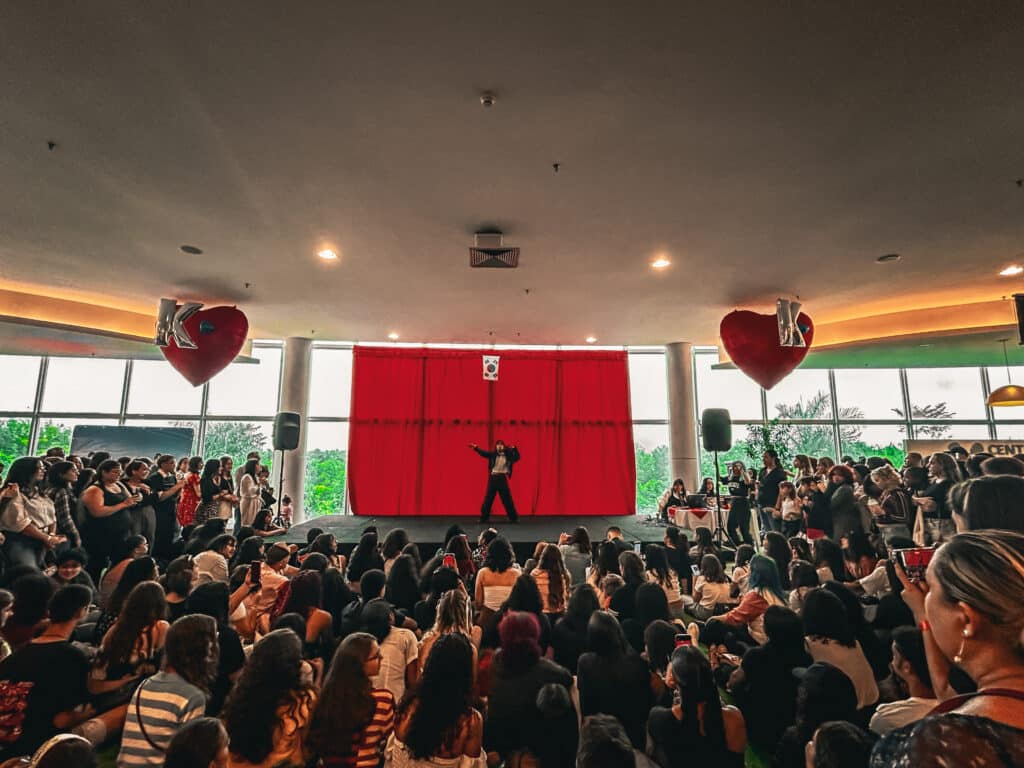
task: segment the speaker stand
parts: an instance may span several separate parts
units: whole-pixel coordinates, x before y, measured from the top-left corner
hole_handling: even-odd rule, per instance
[[[279,474],[279,480],[277,488],[277,514],[275,524],[283,526],[283,521],[281,515],[281,509],[284,492],[283,491],[284,467],[284,456],[285,452],[282,448],[280,451]]]
[[[723,527],[721,518],[722,510],[720,491],[720,481],[719,452],[715,449],[714,454],[715,476],[715,489],[716,509],[715,518],[716,526],[712,534],[712,540],[719,548],[731,548],[735,546],[731,540]]]

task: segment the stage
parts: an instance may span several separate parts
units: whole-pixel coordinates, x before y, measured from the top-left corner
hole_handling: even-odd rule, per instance
[[[422,555],[429,555],[442,545],[442,538],[449,525],[458,524],[466,531],[473,547],[479,534],[486,526],[478,522],[478,517],[415,517],[403,516],[369,517],[346,515],[324,515],[293,525],[281,539],[289,543],[305,544],[308,529],[315,527],[334,534],[343,553],[348,554],[368,526],[376,525],[381,540],[394,528],[405,528],[410,540],[420,545]],[[662,542],[666,524],[653,522],[654,518],[636,515],[620,516],[539,516],[522,518],[513,525],[503,516],[494,515],[489,525],[511,541],[521,563],[530,556],[538,540],[556,543],[562,532],[570,533],[576,526],[585,526],[589,532],[593,543],[603,540],[608,527],[617,526],[622,530],[624,539],[630,543],[639,542],[643,544]]]

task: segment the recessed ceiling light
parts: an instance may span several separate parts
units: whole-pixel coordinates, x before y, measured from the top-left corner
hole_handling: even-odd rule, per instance
[[[202,249],[192,245],[183,245],[179,247],[181,251],[187,254],[194,255],[200,255],[203,253]]]
[[[671,265],[671,262],[666,255],[660,255],[650,262],[650,266],[655,269],[661,270],[666,268]]]
[[[999,275],[1006,277],[1019,275],[1024,272],[1024,267],[1017,265],[1010,265],[999,272]]]
[[[591,335],[592,336],[587,336],[585,340],[587,344],[592,344],[596,343],[597,339],[596,337]]]
[[[329,248],[325,248],[317,252],[317,256],[322,259],[330,261],[332,260],[336,260],[338,257],[337,253],[333,250]]]
[[[388,339],[395,341],[399,339],[400,337],[398,333],[396,332],[390,332],[388,335]]]
[[[889,253],[877,257],[876,262],[881,263],[888,263],[897,262],[901,260],[901,255],[897,253]]]

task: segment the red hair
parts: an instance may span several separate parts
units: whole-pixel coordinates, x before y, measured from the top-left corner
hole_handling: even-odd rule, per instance
[[[529,668],[541,655],[540,640],[540,626],[538,618],[531,613],[511,611],[501,620],[498,628],[501,647],[501,658],[504,666],[512,670]]]
[[[842,476],[842,482],[846,484],[854,484],[854,474],[851,468],[843,464],[837,464],[829,469],[829,478],[837,474]]]

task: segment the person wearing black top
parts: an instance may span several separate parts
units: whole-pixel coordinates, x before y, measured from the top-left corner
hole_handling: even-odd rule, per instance
[[[956,534],[948,501],[948,494],[953,484],[961,479],[960,469],[953,457],[945,453],[936,453],[930,457],[927,468],[932,482],[924,491],[913,498],[913,502],[917,505],[922,517],[924,540],[928,546],[939,544]]]
[[[800,487],[799,496],[801,505],[806,518],[806,527],[809,540],[825,537],[831,537],[833,532],[832,518],[827,497],[819,488],[815,478],[810,476],[800,477]]]
[[[516,446],[506,446],[503,440],[496,440],[494,451],[487,451],[480,448],[474,443],[469,446],[477,453],[488,460],[488,484],[481,510],[480,523],[488,523],[495,496],[500,496],[503,505],[510,522],[515,522],[519,519],[510,490],[510,480],[512,476],[514,465],[520,458],[520,454]]]
[[[185,480],[178,480],[175,473],[175,460],[173,456],[165,454],[158,457],[153,471],[147,479],[147,484],[156,495],[153,505],[155,513],[155,533],[151,551],[157,558],[165,562],[171,558],[173,542],[177,532],[176,508]]]
[[[591,617],[600,607],[596,592],[591,585],[583,583],[575,586],[570,597],[565,615],[556,622],[551,631],[551,641],[554,661],[573,673],[577,671],[578,658],[588,649],[588,623]]]
[[[726,527],[730,539],[737,545],[741,543],[753,544],[753,540],[750,530],[750,504],[749,499],[752,486],[752,481],[742,462],[737,461],[731,465],[729,475],[721,478],[721,482],[727,484],[729,495],[729,512]]]
[[[786,480],[786,474],[779,464],[777,452],[769,447],[763,454],[763,460],[764,466],[758,475],[757,495],[756,500],[759,508],[761,527],[762,532],[773,530],[781,530],[781,520],[776,520],[771,511],[778,504],[779,484]]]
[[[689,554],[689,543],[676,526],[670,526],[666,528],[664,539],[664,550],[670,569],[675,572],[682,589],[682,585],[686,585],[686,595],[692,593],[692,582],[693,576]]]

